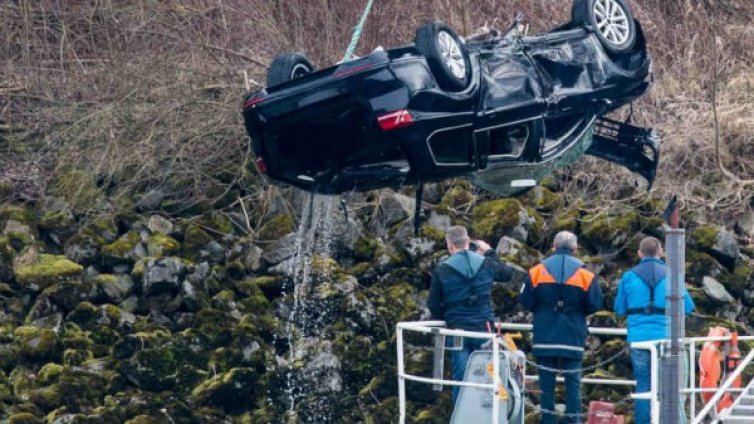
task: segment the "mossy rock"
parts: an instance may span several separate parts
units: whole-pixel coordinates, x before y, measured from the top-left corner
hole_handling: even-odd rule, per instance
[[[581,219],[582,240],[588,244],[597,247],[620,247],[637,234],[641,229],[641,217],[638,212],[628,209],[617,209],[603,213],[586,215]]]
[[[18,264],[14,269],[14,273],[16,277],[16,282],[25,285],[35,285],[41,288],[49,286],[64,279],[79,276],[84,269],[82,266],[70,260],[64,256],[54,255],[40,254],[33,263],[27,264]]]
[[[5,223],[9,220],[13,220],[32,227],[36,226],[36,221],[34,212],[31,208],[9,204],[2,204],[0,207],[0,228],[4,227]]]
[[[200,248],[214,240],[209,234],[198,226],[193,224],[188,224],[184,231],[184,240],[182,246],[183,257],[194,258],[198,257]]]
[[[8,424],[44,424],[43,420],[32,414],[27,412],[21,412],[13,414],[9,417]]]
[[[473,212],[473,222],[472,227],[474,237],[487,240],[496,240],[500,238],[506,230],[519,225],[520,221],[520,214],[522,207],[521,203],[515,199],[500,199],[482,203],[476,206]]]
[[[525,194],[522,198],[523,203],[530,206],[539,211],[546,212],[550,212],[561,209],[564,205],[564,201],[561,196],[558,195],[545,186],[539,185]]]
[[[59,170],[52,180],[48,188],[49,192],[53,195],[65,199],[76,211],[85,211],[91,209],[102,194],[96,183],[94,176],[80,169],[68,166]]]
[[[258,381],[256,372],[250,368],[234,368],[229,371],[218,375],[204,382],[198,386],[192,391],[191,396],[192,400],[197,404],[210,405],[218,407],[230,412],[242,410],[248,408],[249,399],[253,398]]]
[[[166,424],[166,421],[164,417],[156,417],[148,415],[139,415],[125,422],[125,424]]]
[[[38,371],[37,376],[37,383],[44,386],[57,383],[59,376],[63,373],[64,369],[62,365],[55,363],[47,363]]]
[[[50,411],[62,405],[63,396],[60,387],[56,384],[28,391],[29,401],[44,411]]]
[[[39,218],[39,228],[47,230],[62,230],[70,228],[74,223],[74,219],[70,211],[62,210],[47,210]]]
[[[466,181],[456,181],[443,195],[440,203],[441,209],[450,212],[458,208],[473,204],[476,198],[472,192],[472,186]]]
[[[13,260],[16,256],[16,252],[12,245],[10,240],[6,237],[0,235],[0,281],[7,281],[13,276]]]
[[[31,226],[12,219],[6,222],[3,227],[0,227],[2,231],[1,235],[8,239],[13,247],[14,247],[18,250],[24,249],[22,248],[35,245],[39,237],[38,231],[36,226]]]
[[[198,222],[199,225],[210,232],[221,236],[233,234],[233,224],[229,218],[224,214],[217,211],[213,211],[208,214],[204,215]]]
[[[54,359],[59,355],[60,345],[58,336],[53,330],[34,326],[27,325],[16,328],[14,332],[13,349],[20,356],[30,360],[37,361]]]
[[[132,231],[124,235],[117,240],[109,244],[105,245],[102,249],[102,253],[109,262],[116,264],[132,264],[138,260],[146,256],[146,252],[144,247],[141,242],[141,236],[136,232]]]
[[[700,248],[711,250],[716,243],[719,232],[719,228],[714,226],[706,226],[704,227],[699,227],[691,231],[690,236],[692,241]]]
[[[151,235],[147,241],[147,252],[150,257],[159,258],[175,255],[180,250],[180,245],[174,238],[163,234],[157,233],[152,235]]]
[[[379,240],[361,235],[358,238],[354,246],[353,252],[355,259],[365,261],[371,260],[380,252],[381,248],[381,244]]]
[[[577,233],[579,229],[579,222],[582,215],[578,207],[572,207],[555,215],[551,222],[550,226],[553,232],[568,231],[573,233]]]
[[[260,228],[257,236],[258,240],[270,242],[275,241],[294,231],[294,219],[292,215],[288,214],[282,214],[276,216],[271,219]]]

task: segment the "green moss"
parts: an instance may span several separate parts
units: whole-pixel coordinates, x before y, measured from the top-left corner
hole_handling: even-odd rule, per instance
[[[2,204],[0,207],[0,224],[4,225],[5,222],[9,220],[13,220],[29,226],[35,226],[35,216],[33,210],[25,207],[8,204]]]
[[[453,186],[448,189],[443,196],[440,203],[441,208],[451,211],[464,206],[470,205],[475,201],[475,197],[471,191],[470,184],[466,181],[457,181]]]
[[[35,405],[45,411],[49,411],[61,405],[63,396],[59,387],[57,384],[53,384],[53,385],[32,390],[28,394],[29,400]]]
[[[73,217],[69,212],[61,210],[49,210],[42,214],[39,220],[39,227],[45,229],[51,230],[52,229],[60,229],[70,227],[73,223]]]
[[[97,186],[94,177],[83,170],[73,167],[63,167],[53,179],[48,188],[51,194],[63,198],[76,210],[86,210],[92,207],[100,196],[101,192]]]
[[[85,326],[89,324],[98,316],[99,310],[96,306],[91,303],[87,301],[83,301],[78,304],[72,312],[68,315],[67,320],[83,326]]]
[[[64,366],[54,363],[47,363],[38,371],[37,376],[37,382],[41,385],[48,385],[52,384],[57,383],[59,377],[64,370]]]
[[[594,245],[611,246],[620,244],[637,233],[641,228],[641,217],[635,210],[620,210],[618,211],[610,211],[606,213],[586,215],[581,222],[582,234],[587,242]]]
[[[19,412],[21,413],[16,413],[10,416],[9,419],[8,424],[44,424],[43,420],[30,413],[26,412]]]
[[[214,240],[209,234],[194,224],[189,224],[186,228],[184,232],[183,252],[189,257],[193,258],[197,256],[199,249]]]
[[[135,250],[141,241],[141,238],[137,232],[129,232],[117,240],[104,246],[102,250],[103,254],[104,254],[111,258],[119,261],[132,262],[136,260]]]
[[[473,222],[472,226],[474,236],[482,239],[495,240],[500,238],[506,229],[516,226],[519,222],[519,213],[522,207],[519,201],[515,199],[500,199],[480,204],[473,210]]]
[[[543,218],[535,209],[531,208],[527,208],[527,213],[533,221],[529,229],[528,239],[528,243],[533,244],[537,244],[541,242],[545,236],[545,222]]]
[[[199,224],[204,228],[211,232],[221,235],[233,234],[233,224],[227,216],[217,211],[213,211],[205,215],[199,220]]]
[[[258,233],[258,239],[264,241],[274,241],[279,239],[288,234],[292,233],[294,230],[294,220],[292,216],[288,214],[282,214],[274,217],[262,226]]]
[[[78,276],[83,270],[82,266],[71,261],[64,256],[44,254],[40,254],[36,262],[26,265],[19,265],[14,270],[17,283],[28,285],[35,284],[45,288],[65,278]]]
[[[174,255],[178,252],[180,246],[176,240],[169,236],[158,233],[151,235],[147,242],[147,249],[149,256],[157,258]]]
[[[551,223],[552,230],[556,232],[565,231],[569,231],[577,234],[579,227],[579,220],[581,216],[579,209],[575,207],[572,207],[555,216]]]
[[[39,360],[55,358],[58,354],[59,348],[59,343],[57,334],[53,330],[32,326],[21,326],[14,330],[13,348],[16,353],[31,360]]]
[[[237,409],[243,405],[248,403],[248,399],[252,396],[257,383],[256,374],[251,368],[234,368],[227,372],[216,376],[204,382],[191,391],[191,396],[194,402],[198,404],[210,404],[221,407],[227,410],[232,410]]]
[[[70,349],[66,349],[63,354],[63,363],[70,366],[80,366],[86,362],[94,357],[92,350]]]
[[[716,244],[717,237],[719,232],[719,228],[712,226],[708,226],[704,227],[700,227],[693,230],[690,235],[691,239],[701,248],[710,249]]]
[[[148,415],[139,415],[125,422],[125,424],[164,424],[164,421],[160,418],[153,417]]]
[[[354,246],[354,255],[357,260],[362,260],[367,261],[372,259],[377,253],[380,247],[380,242],[376,239],[367,237],[362,235],[357,240]]]
[[[421,229],[420,235],[433,241],[441,245],[445,243],[445,232],[429,225],[423,225]]]

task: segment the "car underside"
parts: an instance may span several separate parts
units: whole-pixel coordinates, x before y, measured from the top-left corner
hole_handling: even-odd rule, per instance
[[[503,33],[496,32],[481,39],[463,41],[446,24],[435,20],[418,29],[415,44],[388,50],[379,49],[362,58],[318,71],[300,54],[282,55],[271,65],[267,88],[248,95],[244,105],[245,123],[257,157],[257,166],[272,178],[314,192],[337,193],[407,185],[465,176],[482,188],[505,196],[531,187],[554,170],[574,162],[586,153],[620,164],[652,182],[659,157],[659,142],[654,132],[603,117],[644,94],[650,86],[650,60],[641,26],[631,18],[631,39],[620,28],[604,33],[589,25],[589,19],[579,18],[592,1],[576,0],[573,21],[544,34],[528,36],[519,32],[518,25]]]

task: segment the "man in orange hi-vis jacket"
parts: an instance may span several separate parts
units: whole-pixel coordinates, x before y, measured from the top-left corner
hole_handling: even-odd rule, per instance
[[[541,391],[540,405],[542,412],[541,424],[556,424],[557,418],[554,414],[554,394],[556,375],[553,369],[563,370],[566,386],[566,418],[560,422],[569,423],[580,423],[581,401],[580,387],[582,362],[587,333],[586,316],[602,308],[603,302],[603,295],[596,276],[584,268],[584,264],[573,256],[577,248],[577,237],[572,233],[564,231],[557,234],[553,242],[554,254],[529,270],[529,276],[522,290],[520,301],[525,308],[534,313],[533,344],[533,352],[539,365],[539,383]]]

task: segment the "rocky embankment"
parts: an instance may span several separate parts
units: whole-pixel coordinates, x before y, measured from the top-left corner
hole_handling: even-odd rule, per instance
[[[585,263],[601,276],[609,305],[614,297],[617,276],[632,263],[641,234],[662,235],[659,201],[649,201],[637,207],[596,208],[587,201],[566,203],[552,182],[515,199],[479,198],[464,181],[428,186],[421,237],[413,237],[413,197],[391,192],[351,196],[348,219],[335,207],[331,215],[329,255],[310,254],[306,271],[307,291],[294,294],[299,247],[295,211],[306,197],[295,193],[286,197],[294,208],[276,207],[266,217],[246,217],[239,211],[212,211],[193,217],[164,212],[159,193],[143,196],[132,205],[110,214],[84,215],[62,196],[26,203],[10,201],[0,204],[0,419],[11,424],[116,423],[279,423],[283,422],[394,423],[397,412],[394,329],[397,321],[427,318],[425,303],[431,267],[444,257],[443,230],[453,223],[468,225],[475,237],[485,239],[522,271],[514,281],[494,286],[496,313],[505,321],[527,322],[528,317],[515,302],[524,269],[543,257],[553,233],[564,228],[579,234]],[[754,221],[750,218],[729,226],[701,225],[688,215],[687,279],[700,313],[688,321],[689,332],[702,335],[710,325],[722,324],[747,332],[754,313],[751,237],[754,233]],[[447,423],[449,394],[438,394],[423,386],[409,387],[410,411],[416,423]],[[431,357],[428,340],[412,339],[406,358],[409,371],[429,373]],[[624,348],[620,340],[593,338],[586,365],[610,356]],[[603,375],[627,376],[628,362],[626,356],[594,372]],[[587,387],[588,397],[621,400],[626,392]],[[593,325],[614,326],[621,324],[609,310],[595,315]]]

